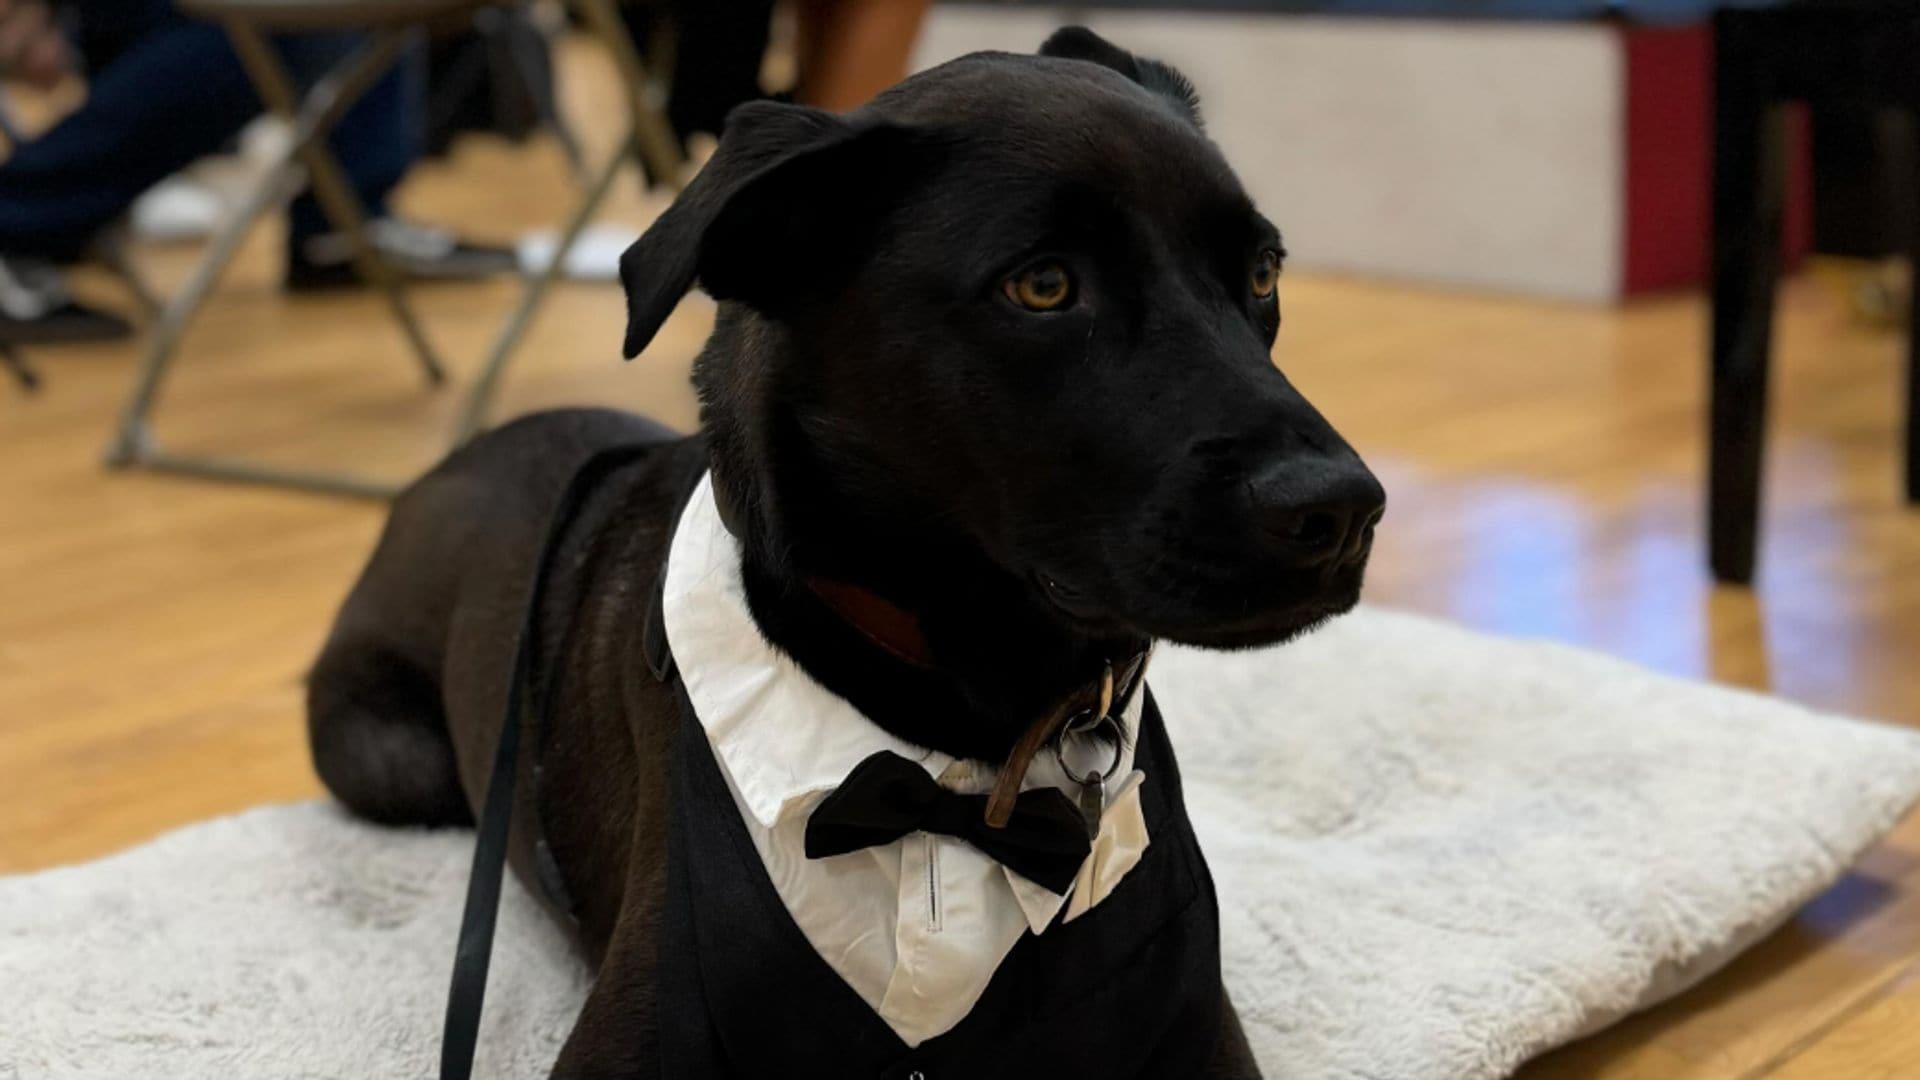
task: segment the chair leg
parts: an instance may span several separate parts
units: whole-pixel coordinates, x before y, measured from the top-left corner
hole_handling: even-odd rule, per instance
[[[1909,354],[1909,368],[1907,378],[1907,412],[1905,478],[1905,491],[1907,502],[1920,507],[1920,300],[1910,296],[1908,348]],[[1910,260],[1910,265],[1916,268],[1914,278],[1920,281],[1920,251],[1916,251]],[[1910,293],[1916,291],[1910,286]]]
[[[1909,237],[1908,327],[1907,420],[1905,447],[1905,496],[1910,505],[1920,506],[1920,195],[1912,194],[1920,191],[1920,152],[1909,156],[1915,167],[1909,179]],[[1920,103],[1913,103],[1908,110],[1911,130],[1920,137]]]
[[[37,373],[11,344],[0,343],[0,370],[4,370],[12,376],[22,393],[31,394],[38,392],[41,386],[41,380]]]
[[[335,123],[393,63],[406,39],[398,34],[381,35],[328,74],[302,101],[294,96],[291,84],[260,36],[244,27],[229,27],[239,53],[250,66],[263,101],[293,127],[293,138],[262,180],[232,210],[204,252],[185,286],[168,302],[160,315],[106,460],[110,466],[139,466],[206,479],[264,484],[359,497],[391,497],[397,485],[350,476],[166,452],[152,437],[148,421],[187,326],[215,287],[255,222],[271,208],[292,198],[310,169],[338,168],[321,144]],[[357,209],[357,199],[335,172],[334,194],[345,188],[348,206],[322,204],[337,228],[355,220],[335,211]],[[438,366],[415,330],[416,354],[435,376]],[[349,232],[357,241],[366,239],[356,228]],[[315,178],[316,192],[328,190]]]
[[[117,432],[105,458],[110,466],[126,466],[144,458],[150,449],[147,422],[162,384],[175,359],[180,340],[237,253],[255,223],[269,209],[292,197],[300,178],[300,167],[284,158],[271,167],[268,176],[253,187],[216,232],[184,286],[163,307],[155,323],[131,393],[123,409]]]
[[[1709,450],[1709,560],[1715,578],[1726,583],[1746,584],[1752,580],[1757,553],[1771,327],[1779,257],[1784,178],[1784,118],[1770,99],[1764,43],[1740,31],[1741,23],[1724,15],[1716,19],[1715,130],[1714,138],[1710,445]]]
[[[630,134],[608,159],[558,237],[550,260],[527,280],[521,298],[490,350],[458,419],[452,445],[462,445],[481,429],[489,412],[506,365],[581,234],[597,214],[634,145],[634,139]]]
[[[131,229],[123,220],[108,228],[92,244],[92,253],[96,260],[117,276],[148,319],[157,319],[165,307],[164,302],[148,281],[133,258],[131,252]]]
[[[353,242],[359,273],[382,290],[393,315],[404,332],[429,383],[436,385],[445,382],[444,370],[408,302],[401,276],[380,254],[366,234],[367,214],[344,171],[325,144],[324,128],[299,141],[296,150],[306,167],[312,188],[326,217]],[[268,108],[291,120],[299,115],[300,96],[263,35],[248,22],[233,20],[227,24],[228,34]],[[369,70],[384,71],[407,38],[404,31],[383,31],[371,53],[360,58]]]
[[[685,158],[665,113],[654,104],[645,71],[623,22],[609,0],[572,0],[573,6],[589,30],[609,52],[620,75],[629,99],[629,113],[634,151],[644,164],[648,174],[658,182],[676,190],[683,185]]]
[[[550,70],[544,54],[549,47],[545,34],[534,22],[529,12],[520,8],[496,8],[489,11],[498,18],[497,31],[542,123],[559,145],[576,182],[585,186],[590,180],[585,152],[570,124],[560,110],[555,85],[556,75]]]
[[[684,159],[664,114],[649,101],[647,76],[619,17],[607,0],[570,0],[578,15],[612,56],[628,95],[630,122],[626,137],[599,171],[558,238],[551,260],[527,281],[520,300],[490,350],[452,433],[454,446],[462,445],[484,426],[506,366],[581,233],[596,215],[628,155],[638,158],[651,176],[675,189],[683,183]]]

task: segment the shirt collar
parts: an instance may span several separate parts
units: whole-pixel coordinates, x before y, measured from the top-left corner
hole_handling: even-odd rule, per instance
[[[697,717],[749,813],[769,830],[790,815],[805,814],[867,757],[884,749],[916,762],[952,789],[979,794],[991,789],[995,770],[896,738],[819,683],[765,639],[751,615],[745,596],[738,542],[721,521],[709,476],[703,477],[693,492],[671,541],[662,600],[662,615],[675,663]],[[1014,893],[1036,934],[1051,921],[1064,899],[1008,870]],[[1076,792],[1051,754],[1042,753],[1029,770],[1022,789],[1050,786]],[[1143,694],[1135,692],[1119,719],[1125,731],[1117,777],[1130,772]]]

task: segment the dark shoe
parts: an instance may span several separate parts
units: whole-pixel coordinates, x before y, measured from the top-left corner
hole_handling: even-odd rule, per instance
[[[512,249],[471,244],[446,231],[388,217],[375,219],[367,224],[368,235],[376,249],[406,278],[425,281],[471,281],[516,271],[519,263]],[[354,260],[354,245],[344,233],[329,233],[310,237],[291,245],[286,282],[289,291],[313,291],[365,285]]]
[[[42,260],[19,257],[0,257],[0,346],[37,345],[118,340],[131,335],[131,323],[115,315],[73,302],[56,267]]]

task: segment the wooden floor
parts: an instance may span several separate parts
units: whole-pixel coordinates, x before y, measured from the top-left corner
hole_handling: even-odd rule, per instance
[[[1753,593],[1713,588],[1701,560],[1702,304],[1686,297],[1607,311],[1288,275],[1279,361],[1378,469],[1392,494],[1368,596],[1491,631],[1572,641],[1668,671],[1760,688],[1822,707],[1920,726],[1920,515],[1899,505],[1896,477],[1900,342],[1851,323],[1827,288],[1797,281],[1784,293],[1762,585]],[[199,818],[318,792],[302,746],[300,676],[382,521],[379,505],[101,470],[98,459],[133,368],[134,346],[38,350],[48,389],[31,401],[0,385],[0,873],[94,857]],[[1920,817],[1787,926],[1692,994],[1532,1066],[1535,1077],[1920,1077]],[[175,445],[405,478],[441,453],[458,391],[423,389],[373,298],[284,299],[275,288],[277,238],[265,229],[187,342],[187,360],[161,411],[160,433]],[[507,390],[507,412],[582,401],[628,405],[684,425],[694,418],[685,367],[712,318],[709,306],[689,301],[643,360],[620,363],[621,301],[611,285],[565,287],[537,325]],[[404,201],[417,212],[495,238],[559,219],[571,194],[553,149],[480,143],[412,180]],[[419,296],[430,334],[467,375],[514,297],[505,284],[435,288]],[[147,252],[157,276],[177,281],[191,253]],[[612,216],[636,224],[650,211],[628,186]],[[110,281],[87,279],[92,295],[114,299]]]

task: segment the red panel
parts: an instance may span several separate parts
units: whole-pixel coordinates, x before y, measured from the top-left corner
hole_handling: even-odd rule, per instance
[[[1622,292],[1627,295],[1702,285],[1708,277],[1712,106],[1712,37],[1708,24],[1677,27],[1630,27],[1622,29],[1625,66],[1624,254]],[[1783,229],[1783,261],[1791,268],[1812,248],[1811,153],[1805,109],[1794,108],[1789,118],[1789,160]]]
[[[1784,194],[1782,244],[1784,272],[1798,267],[1813,250],[1813,173],[1810,111],[1801,103],[1789,107],[1787,119],[1787,173]]]
[[[1698,25],[1668,28],[1631,27],[1624,30],[1625,82],[1625,217],[1622,291],[1628,295],[1699,284],[1706,277],[1709,199],[1711,104],[1711,28]]]

